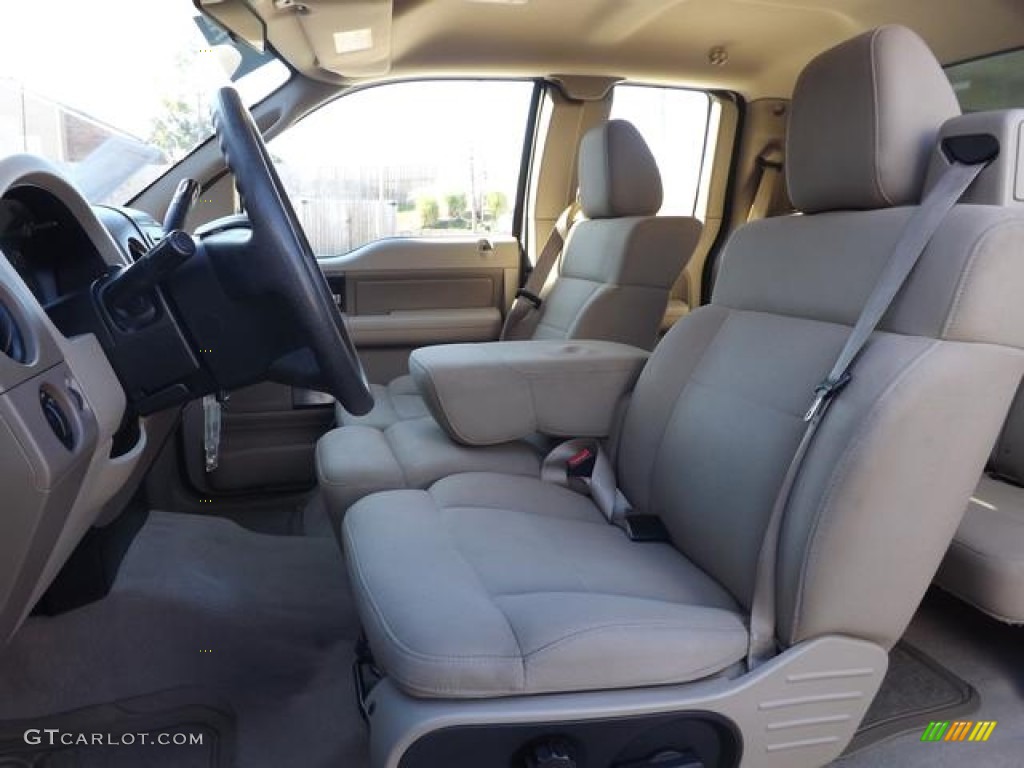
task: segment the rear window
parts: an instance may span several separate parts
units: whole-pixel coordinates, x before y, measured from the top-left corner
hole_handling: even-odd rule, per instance
[[[968,112],[1024,107],[1024,48],[985,57],[946,68],[946,72],[956,92],[963,111]]]

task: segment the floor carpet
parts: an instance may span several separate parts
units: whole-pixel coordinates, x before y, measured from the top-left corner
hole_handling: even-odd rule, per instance
[[[930,722],[957,719],[966,716],[978,708],[980,701],[977,693],[972,686],[932,659],[907,643],[900,643],[891,651],[888,671],[882,685],[856,735],[846,751],[849,755],[860,749],[900,734],[914,732],[919,736]]]
[[[223,702],[214,704],[215,698],[205,689],[177,689],[108,704],[89,707],[50,717],[0,723],[0,768],[231,768],[235,763],[235,719],[230,706]],[[94,743],[93,733],[99,737],[100,743]]]
[[[276,536],[255,533],[221,518],[153,512],[129,550],[111,593],[104,599],[57,617],[30,617],[0,657],[0,721],[28,720],[184,687],[201,688],[229,704],[236,719],[237,766],[362,766],[366,765],[366,737],[353,700],[350,666],[358,626],[336,541],[328,537]]]
[[[6,725],[45,724],[53,717],[92,711],[102,723],[122,717],[101,705],[130,706],[125,700],[149,701],[159,729],[197,725],[232,747],[238,767],[284,766],[365,768],[368,762],[366,733],[354,705],[350,669],[358,623],[340,555],[327,527],[300,535],[266,535],[216,517],[154,512],[131,545],[111,593],[102,600],[58,616],[31,616],[0,657],[0,742]],[[923,700],[916,688],[930,689],[929,701],[953,703],[956,676],[969,683],[980,693],[981,707],[967,719],[999,721],[986,743],[922,743],[917,729],[864,747],[838,761],[839,768],[879,768],[883,766],[958,768],[966,763],[994,768],[1021,765],[1024,748],[1024,629],[1002,625],[941,592],[932,591],[912,623],[905,640],[953,674],[953,678],[897,653],[889,686],[872,711],[877,724]],[[114,766],[126,756],[94,751],[48,755],[42,762],[20,762],[49,768]],[[147,752],[124,764],[157,768],[211,764],[209,754]],[[183,687],[193,692],[189,716],[175,723],[175,709],[152,705],[153,697]],[[220,712],[226,719],[198,716],[195,712]]]
[[[988,768],[1017,768],[1024,763],[1024,653],[1024,628],[1005,625],[984,615],[953,597],[933,589],[926,598],[905,635],[905,640],[975,688],[980,698],[979,709],[961,719],[976,721],[994,721],[998,723],[987,742],[925,743],[921,741],[923,729],[906,733],[858,751],[837,761],[837,768],[885,768],[892,766],[911,768],[961,768],[966,765]]]

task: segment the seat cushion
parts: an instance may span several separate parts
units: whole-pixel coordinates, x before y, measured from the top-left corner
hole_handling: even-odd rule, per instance
[[[353,505],[345,519],[343,540],[361,616],[377,661],[403,690],[420,697],[482,697],[634,687],[685,682],[717,674],[744,657],[747,641],[745,619],[728,593],[668,544],[631,542],[619,529],[609,525],[588,498],[532,478],[476,473],[448,477],[425,491],[400,491],[376,494]]]
[[[1012,623],[1024,623],[1024,489],[985,475],[980,482],[936,578],[940,586],[998,619]]]
[[[493,446],[470,448],[453,442],[431,417],[396,422],[384,430],[360,425],[345,426],[328,432],[316,445],[316,467],[318,478],[331,518],[337,523],[352,504],[363,497],[377,491],[403,489],[424,489],[444,477],[458,473],[483,471],[539,477],[542,457],[548,446],[538,438],[536,445],[525,441],[515,441]]]
[[[374,407],[370,412],[362,416],[356,416],[346,411],[339,405],[337,409],[337,419],[340,426],[355,425],[384,429],[400,421],[422,418],[430,414],[410,374],[396,378],[386,385],[373,384],[369,386],[374,399]]]

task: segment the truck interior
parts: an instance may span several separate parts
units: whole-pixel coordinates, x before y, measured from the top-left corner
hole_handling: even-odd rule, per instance
[[[53,0],[0,10],[0,405],[0,768],[282,766],[368,768],[726,768],[1017,765],[1024,741],[1024,393],[1024,5],[1010,0],[240,0]]]

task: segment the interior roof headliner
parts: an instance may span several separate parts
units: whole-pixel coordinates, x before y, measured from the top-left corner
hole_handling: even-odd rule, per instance
[[[1018,0],[725,0],[532,0],[520,5],[448,0],[394,0],[389,78],[431,75],[464,75],[545,76],[555,74],[597,75],[738,91],[748,99],[789,96],[799,70],[815,54],[866,29],[889,23],[902,23],[920,33],[945,64],[1024,45],[1024,4]],[[295,0],[308,9],[301,25],[294,4],[272,0],[199,0],[225,22],[225,14],[245,3],[265,20],[271,44],[300,71],[314,78],[340,80],[319,63],[313,51],[344,26],[346,10],[354,0]],[[722,66],[710,62],[709,51],[722,45],[729,57]]]

